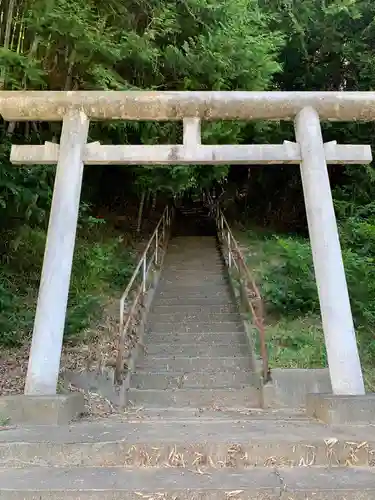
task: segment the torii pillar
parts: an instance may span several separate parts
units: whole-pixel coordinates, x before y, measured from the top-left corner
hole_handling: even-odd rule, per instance
[[[58,378],[70,280],[76,233],[84,165],[83,156],[87,141],[89,125],[89,120],[82,111],[65,115],[63,121],[52,203],[41,279],[25,388],[25,395],[55,395]]]
[[[349,297],[330,185],[319,116],[315,109],[311,107],[306,107],[299,112],[295,120],[295,128],[297,141],[300,146],[301,162],[301,173],[310,238],[323,327],[333,394],[338,395],[364,395],[365,391]]]

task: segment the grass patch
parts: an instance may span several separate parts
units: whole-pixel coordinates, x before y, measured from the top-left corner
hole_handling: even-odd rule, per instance
[[[130,246],[125,246],[121,235],[102,224],[86,223],[79,228],[76,242],[65,331],[65,340],[78,341],[91,322],[100,316],[107,299],[121,291],[126,285],[134,269],[135,256]],[[31,336],[45,244],[46,233],[42,229],[23,226],[17,230],[8,243],[8,251],[0,271],[0,345],[8,347],[17,347]]]
[[[251,229],[237,232],[236,236],[244,249],[248,266],[253,271],[265,302],[268,347],[271,367],[317,368],[328,366],[323,333],[321,325],[319,303],[313,268],[310,244],[308,240],[292,236],[277,236],[268,232]],[[358,342],[367,388],[367,390],[375,391],[375,267],[374,259],[367,244],[365,253],[363,243],[359,238],[355,245],[349,237],[345,238],[345,233],[342,238],[343,243],[343,254]]]

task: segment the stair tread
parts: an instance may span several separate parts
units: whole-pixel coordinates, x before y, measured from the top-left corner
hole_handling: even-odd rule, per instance
[[[229,333],[225,332],[213,333],[193,333],[189,332],[183,333],[173,333],[149,332],[145,341],[145,345],[152,344],[169,343],[177,346],[183,344],[192,344],[203,343],[207,345],[222,344],[230,345],[235,343],[244,344],[247,342],[246,337],[244,332],[235,332]]]
[[[207,388],[218,388],[222,389],[231,388],[244,388],[250,385],[259,387],[260,383],[259,377],[249,370],[213,371],[204,372],[202,371],[186,371],[183,373],[163,371],[144,371],[138,370],[131,376],[130,387],[137,389],[149,389],[198,388],[202,389]]]
[[[104,421],[98,422],[78,422],[73,424],[56,426],[51,425],[29,426],[9,429],[0,433],[0,446],[11,446],[17,443],[36,443],[65,444],[107,442],[111,441],[121,443],[124,439],[134,442],[142,442],[147,443],[150,439],[172,442],[186,442],[190,443],[207,441],[227,443],[238,442],[249,442],[254,439],[260,442],[267,442],[272,441],[279,442],[288,441],[306,443],[313,439],[322,441],[328,437],[336,438],[344,442],[351,441],[361,443],[369,439],[369,431],[367,426],[328,426],[324,424],[306,419],[300,421],[294,420],[294,413],[290,419],[283,417],[290,413],[279,411],[275,412],[274,420],[265,420],[260,418],[258,413],[263,414],[265,410],[259,410],[246,421],[246,409],[227,409],[223,411],[210,412],[203,410],[202,418],[196,417],[193,422],[188,420],[158,421],[145,421],[119,422]],[[203,416],[205,411],[215,417],[214,421],[205,422]],[[230,413],[230,419],[218,421],[225,412]],[[245,414],[244,420],[238,421]],[[190,411],[200,411],[196,408]],[[173,408],[174,412],[181,411]],[[186,414],[186,408],[182,411]]]
[[[206,356],[194,356],[178,355],[170,356],[159,356],[153,355],[151,357],[138,360],[137,367],[144,370],[149,368],[156,369],[162,367],[165,371],[169,371],[172,369],[173,372],[179,371],[183,374],[186,370],[190,372],[196,369],[200,371],[203,369],[212,370],[214,365],[216,370],[222,370],[229,367],[236,370],[250,369],[250,361],[249,356],[216,356],[213,359]]]
[[[214,322],[210,323],[204,322],[174,323],[176,322],[154,322],[148,325],[147,330],[148,332],[157,334],[161,333],[166,334],[170,333],[171,334],[198,333],[202,334],[215,333],[239,333],[244,332],[244,327],[239,320],[236,322]]]
[[[121,491],[138,493],[173,492],[189,490],[190,494],[185,498],[193,498],[194,491],[223,492],[222,498],[228,497],[228,491],[241,491],[245,494],[267,491],[273,494],[274,499],[281,498],[281,491],[288,493],[301,491],[318,492],[322,491],[337,492],[360,491],[365,490],[367,494],[360,499],[372,499],[375,492],[375,472],[369,468],[342,468],[338,469],[324,468],[306,468],[280,469],[276,474],[274,469],[259,467],[244,471],[228,470],[210,470],[210,474],[201,474],[182,468],[127,469],[122,467],[104,467],[52,468],[38,468],[2,470],[0,474],[1,482],[0,491],[7,492],[7,498],[16,498],[15,494],[9,497],[9,493],[28,492],[24,499],[35,498],[33,491],[41,491],[46,499],[55,491],[75,491],[81,495],[84,491],[95,492],[98,499],[105,492]]]
[[[164,376],[170,378],[182,376],[180,372],[167,371],[155,370],[156,371],[138,369],[136,373],[131,375],[136,377],[153,375],[154,376]],[[187,376],[191,375],[198,376],[204,376],[235,375],[239,374],[234,370],[226,369],[228,370],[220,370],[194,371],[186,373]],[[249,369],[240,371],[241,374],[248,375],[253,375],[253,372]]]
[[[236,388],[202,388],[198,387],[194,388],[170,389],[138,389],[130,388],[128,392],[129,400],[133,406],[151,406],[161,408],[166,406],[179,407],[188,407],[193,406],[217,408],[231,406],[237,406],[253,408],[260,408],[260,390],[250,385],[246,387]]]

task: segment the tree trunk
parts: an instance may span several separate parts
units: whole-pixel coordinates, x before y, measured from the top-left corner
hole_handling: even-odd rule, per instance
[[[15,5],[15,0],[9,0],[6,23],[4,41],[3,49],[8,50],[10,45],[11,31],[13,20],[13,13]],[[6,68],[2,66],[0,73],[0,89],[4,90],[5,86],[6,72]]]
[[[156,207],[157,197],[157,193],[156,190],[153,194],[152,204],[151,208],[153,212],[154,211]]]
[[[143,211],[145,200],[146,191],[144,190],[142,193],[139,206],[138,216],[137,229],[137,233],[140,233],[141,229],[142,221]]]

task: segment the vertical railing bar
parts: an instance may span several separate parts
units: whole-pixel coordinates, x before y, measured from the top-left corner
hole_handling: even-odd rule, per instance
[[[157,228],[155,235],[155,264],[157,267],[158,263],[158,247],[159,243],[158,230]]]
[[[228,229],[227,236],[228,254],[228,267],[231,268],[232,264],[231,244],[231,239],[230,232]]]
[[[147,270],[147,257],[145,254],[143,261],[143,277],[142,286],[142,290],[145,295],[146,292],[146,288]]]

